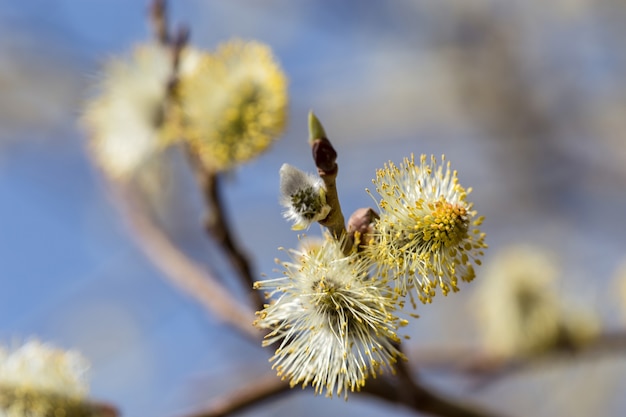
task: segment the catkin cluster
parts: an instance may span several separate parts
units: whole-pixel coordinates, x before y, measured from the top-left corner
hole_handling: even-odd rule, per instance
[[[458,281],[471,281],[475,276],[474,265],[480,265],[485,247],[485,234],[478,229],[484,218],[478,217],[467,197],[469,192],[458,183],[457,174],[443,158],[439,164],[435,157],[421,156],[417,163],[412,155],[397,166],[390,162],[376,172],[374,183],[379,214],[371,209],[357,211],[343,232],[337,233],[336,219],[344,220],[337,200],[328,198],[328,186],[334,186],[337,169],[335,162],[336,154],[317,119],[311,114],[311,138],[322,138],[311,142],[319,176],[307,174],[287,164],[280,169],[281,202],[285,209],[284,214],[297,231],[317,222],[330,228],[323,243],[289,251],[291,261],[280,263],[283,272],[279,278],[256,282],[255,288],[265,290],[269,303],[257,314],[256,327],[270,330],[263,344],[274,347],[273,366],[281,377],[288,380],[292,386],[311,384],[317,393],[344,395],[360,389],[367,379],[385,371],[394,372],[394,363],[403,358],[397,330],[408,322],[398,317],[407,296],[416,305],[415,299],[429,304],[439,288],[444,295],[459,290]]]
[[[215,52],[202,51],[188,46],[179,50],[156,43],[137,46],[128,57],[111,59],[102,75],[98,94],[87,104],[83,119],[91,138],[89,146],[96,162],[111,179],[118,180],[129,180],[144,166],[169,146],[176,143],[185,143],[208,172],[219,172],[229,170],[256,157],[268,149],[283,132],[286,122],[288,102],[287,79],[268,46],[256,41],[233,40],[218,46]]]

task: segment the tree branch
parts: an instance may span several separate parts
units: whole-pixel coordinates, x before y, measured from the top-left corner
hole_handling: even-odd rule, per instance
[[[168,44],[169,40],[167,12],[167,7],[166,0],[153,0],[149,6],[149,23],[151,24],[155,39],[163,45]]]
[[[259,310],[263,308],[264,301],[261,293],[253,290],[254,279],[251,264],[243,249],[239,246],[235,239],[225,210],[221,193],[221,178],[219,173],[205,169],[195,153],[187,146],[187,152],[189,159],[205,201],[207,212],[205,220],[205,230],[209,236],[213,237],[226,253],[229,259],[249,294],[252,304]]]
[[[263,402],[267,401],[290,391],[289,384],[277,377],[275,373],[271,372],[259,378],[254,378],[252,382],[228,393],[229,394],[216,398],[204,409],[195,413],[187,414],[180,417],[221,417],[228,416],[252,406],[256,406]]]
[[[186,148],[189,160],[203,194],[208,211],[205,224],[205,229],[209,235],[214,237],[227,254],[238,275],[243,281],[255,307],[262,310],[264,301],[260,293],[252,290],[254,280],[250,263],[244,252],[237,244],[234,238],[224,209],[220,192],[220,179],[218,173],[205,169],[197,155],[187,146]],[[189,37],[189,29],[185,26],[180,26],[172,37],[168,29],[166,0],[153,0],[150,9],[150,19],[156,40],[170,48],[172,53],[172,73],[167,85],[166,110],[172,102],[176,100],[175,94],[182,51],[188,43]]]
[[[113,189],[120,211],[124,214],[135,241],[153,263],[161,270],[171,283],[201,304],[219,320],[230,325],[236,330],[248,338],[257,342],[261,339],[261,335],[252,325],[254,312],[234,298],[229,291],[220,284],[216,278],[203,267],[198,264],[177,248],[168,236],[155,223],[141,206],[137,198],[133,198],[128,189],[119,184]]]
[[[623,354],[626,350],[626,331],[605,333],[586,345],[575,350],[555,349],[543,355],[530,358],[505,360],[470,349],[436,349],[422,350],[409,355],[414,363],[418,363],[423,367],[465,373],[469,376],[499,377],[515,371],[531,369],[542,363],[554,363],[555,356],[572,359],[581,357],[590,358],[603,357],[607,354]],[[459,417],[480,417],[495,416],[492,412],[446,398],[426,388],[411,376],[412,372],[407,362],[399,362],[396,377],[387,375],[374,379],[368,380],[361,393],[395,404],[401,404],[417,412],[436,416]],[[272,373],[264,376],[239,389],[214,400],[204,410],[180,417],[217,417],[228,416],[291,391],[288,384]]]
[[[395,404],[401,404],[417,412],[442,417],[493,417],[500,415],[457,400],[446,398],[428,389],[420,383],[412,376],[412,372],[407,363],[401,360],[398,364],[396,377],[377,378],[367,382],[361,392]]]
[[[361,392],[354,395],[366,394],[393,404],[401,404],[417,412],[444,417],[493,417],[497,415],[468,405],[461,402],[450,400],[436,394],[414,381],[408,373],[408,368],[403,370],[404,365],[399,365],[398,375],[382,376],[375,379],[368,380]],[[203,410],[195,413],[185,415],[180,417],[225,417],[281,395],[296,391],[291,389],[287,381],[282,380],[273,373],[253,381],[249,384],[214,400]]]
[[[558,344],[543,353],[532,356],[511,357],[507,358],[468,348],[453,349],[445,348],[433,348],[417,350],[410,355],[411,362],[418,363],[420,367],[449,373],[462,374],[471,377],[480,379],[480,386],[485,386],[498,379],[516,372],[531,370],[548,364],[553,365],[564,363],[558,359],[567,361],[576,360],[589,360],[607,357],[611,355],[622,355],[626,353],[626,330],[611,332],[606,332],[587,342],[576,346]]]

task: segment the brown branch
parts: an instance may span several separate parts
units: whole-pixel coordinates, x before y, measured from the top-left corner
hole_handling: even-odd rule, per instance
[[[236,269],[246,285],[247,289],[251,290],[255,281],[253,277],[251,263],[241,247],[237,243],[231,230],[224,206],[220,188],[221,184],[221,178],[218,173],[211,172],[206,175],[203,189],[207,205],[210,211],[205,223],[206,230],[215,238],[228,254],[231,262]],[[257,307],[262,307],[263,301],[257,298],[256,303]],[[254,291],[252,294],[259,296],[260,292]]]
[[[120,416],[118,409],[112,405],[107,403],[97,402],[90,402],[89,405],[89,410],[86,415],[79,412],[76,414],[77,416],[90,415],[101,417],[116,417]],[[70,413],[65,414],[69,417],[73,415]]]
[[[205,226],[207,233],[214,238],[227,254],[239,277],[241,277],[252,299],[253,305],[259,309],[263,308],[264,301],[260,293],[252,290],[254,281],[250,262],[244,252],[235,242],[223,205],[219,187],[220,181],[218,173],[205,169],[197,155],[187,146],[189,160],[203,194],[208,211]],[[182,51],[187,45],[189,38],[189,29],[185,26],[179,27],[172,38],[168,29],[166,0],[153,0],[150,10],[150,18],[154,31],[157,40],[171,49],[172,59],[172,73],[166,86],[167,92],[164,110],[168,111],[172,103],[176,101],[176,87],[178,83],[178,73]]]
[[[156,40],[163,45],[169,44],[169,38],[167,16],[167,4],[166,0],[153,0],[149,7],[149,20],[153,30]]]
[[[318,168],[318,174],[325,184],[326,194],[326,202],[331,208],[328,216],[324,219],[319,221],[320,224],[328,229],[335,238],[339,239],[346,234],[345,221],[340,205],[336,185],[336,179],[338,172],[338,166],[335,164],[334,170],[330,171],[324,171]]]
[[[194,413],[185,415],[184,417],[221,417],[230,415],[274,398],[290,391],[289,384],[277,377],[275,373],[271,372],[259,378],[254,378],[252,382],[242,387],[212,401],[204,410]]]
[[[391,403],[403,405],[417,412],[442,417],[492,417],[500,415],[457,400],[453,400],[437,394],[424,386],[414,378],[408,363],[402,360],[397,364],[397,377],[377,378],[367,383],[362,390],[363,393],[371,395]]]
[[[495,414],[455,401],[448,399],[436,394],[417,383],[409,374],[405,363],[399,366],[397,376],[382,376],[368,381],[360,393],[354,393],[358,395],[369,395],[393,404],[401,404],[417,412],[444,417],[493,417]],[[288,382],[282,380],[273,373],[260,378],[255,379],[249,384],[214,400],[203,410],[192,414],[188,414],[180,417],[221,417],[228,416],[279,396],[296,391],[290,389]]]
[[[198,157],[193,150],[187,147],[187,153],[192,167],[205,201],[207,212],[205,222],[205,229],[208,235],[215,239],[228,256],[229,259],[250,295],[252,305],[259,310],[263,308],[264,301],[261,293],[252,289],[255,281],[253,276],[251,264],[243,249],[236,242],[224,207],[220,189],[221,181],[219,173],[205,169]]]
[[[205,169],[201,162],[191,149],[186,147],[191,165],[203,193],[208,212],[205,224],[205,228],[208,234],[214,237],[228,255],[239,276],[243,279],[245,287],[250,293],[255,306],[259,309],[263,308],[263,299],[258,292],[252,290],[254,280],[250,263],[244,252],[236,243],[229,225],[223,205],[219,187],[220,183],[218,173]],[[150,18],[154,31],[157,40],[171,49],[172,59],[172,72],[166,86],[167,92],[165,106],[166,112],[176,99],[176,86],[178,82],[178,73],[182,51],[187,45],[189,38],[189,29],[185,26],[181,26],[175,32],[174,37],[170,36],[168,29],[166,0],[153,0],[150,9]]]
[[[400,404],[418,413],[444,417],[491,417],[499,415],[459,401],[450,399],[435,393],[416,383],[409,384],[402,378],[395,380],[391,378],[378,378],[367,383],[361,392],[393,404]]]
[[[608,357],[610,355],[622,355],[626,353],[626,330],[612,332],[606,332],[583,344],[576,345],[566,344],[557,344],[545,352],[531,356],[509,357],[504,357],[491,354],[479,350],[467,348],[463,349],[433,348],[417,350],[410,355],[410,359],[423,368],[456,374],[463,374],[469,377],[479,378],[481,386],[487,385],[495,380],[514,373],[538,368],[547,364],[553,365],[573,360],[588,360]]]
[[[125,215],[127,222],[138,245],[152,262],[156,266],[163,272],[165,277],[174,285],[201,304],[217,318],[221,321],[228,324],[243,335],[256,342],[261,339],[261,335],[252,325],[254,314],[248,307],[242,304],[231,295],[229,291],[220,284],[217,279],[202,266],[196,263],[180,250],[146,212],[137,199],[132,197],[128,189],[124,188],[121,185],[114,190],[117,202],[121,212]]]

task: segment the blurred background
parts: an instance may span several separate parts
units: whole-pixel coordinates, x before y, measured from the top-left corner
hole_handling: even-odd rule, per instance
[[[446,154],[464,187],[474,188],[470,198],[485,221],[488,245],[485,267],[505,248],[523,242],[550,256],[560,270],[559,293],[598,313],[606,330],[625,326],[613,279],[626,257],[626,18],[626,3],[619,0],[441,0],[380,2],[372,0],[330,2],[275,0],[185,1],[170,1],[171,21],[188,23],[194,46],[209,49],[230,38],[257,39],[270,44],[290,80],[290,123],[286,134],[268,153],[229,175],[224,197],[242,244],[253,258],[255,272],[272,276],[279,246],[296,247],[297,236],[282,218],[278,200],[278,170],[284,161],[313,172],[307,138],[306,116],[310,108],[316,112],[339,153],[339,190],[345,214],[374,203],[366,193],[377,168],[415,153]],[[87,137],[77,121],[104,61],[150,39],[146,0],[0,0],[0,342],[13,347],[32,337],[81,351],[91,362],[92,397],[117,404],[126,417],[179,415],[268,371],[267,353],[214,320],[204,309],[172,287],[135,244],[127,226],[111,199],[101,172],[92,166],[86,152]],[[506,377],[478,390],[462,377],[425,372],[426,383],[512,416],[618,416],[626,414],[626,354],[579,363],[571,361]],[[190,256],[229,276],[216,248],[203,236],[201,200],[187,171],[174,161],[173,177],[158,196],[168,232]],[[421,318],[408,328],[411,349],[480,344],[472,297],[483,271],[477,270],[477,280],[450,297],[436,297],[432,305],[417,307]],[[299,390],[241,415],[315,415],[387,416],[391,407],[357,395],[348,401],[326,399]],[[397,407],[395,416],[413,415]]]

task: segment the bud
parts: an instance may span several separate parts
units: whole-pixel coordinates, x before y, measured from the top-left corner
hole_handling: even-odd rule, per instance
[[[317,168],[325,174],[331,174],[336,171],[337,167],[336,163],[337,153],[329,140],[325,138],[313,140],[312,147],[312,154]]]
[[[323,127],[313,112],[309,112],[309,142],[311,146],[313,158],[317,168],[325,174],[329,174],[336,171],[337,167],[336,163],[337,153],[329,140]]]
[[[301,230],[309,227],[311,223],[325,219],[328,215],[330,211],[330,207],[326,202],[326,192],[322,180],[311,175],[307,174],[288,164],[283,164],[280,170],[280,180],[281,204],[287,209],[284,213],[285,218],[294,222],[293,230]]]
[[[312,144],[315,139],[327,138],[326,133],[321,123],[312,111],[310,111],[308,120],[309,124],[309,143]]]
[[[359,208],[350,217],[348,221],[347,231],[349,236],[353,238],[356,245],[360,246],[364,246],[368,245],[372,237],[374,230],[374,223],[380,216],[371,208]]]

